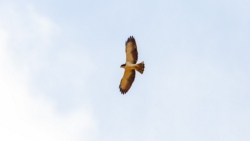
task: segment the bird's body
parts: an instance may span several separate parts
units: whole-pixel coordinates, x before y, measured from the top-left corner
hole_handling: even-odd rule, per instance
[[[142,62],[138,64],[136,64],[138,57],[137,46],[135,40],[133,36],[130,36],[126,42],[126,50],[125,48],[126,56],[126,63],[120,66],[125,69],[123,77],[121,80],[120,85],[119,87],[122,94],[124,94],[129,90],[132,85],[132,84],[134,81],[136,72],[135,71],[135,70],[143,74],[144,68],[144,62]]]
[[[128,69],[136,69],[137,65],[137,64],[126,63],[125,66],[124,66],[121,68]]]

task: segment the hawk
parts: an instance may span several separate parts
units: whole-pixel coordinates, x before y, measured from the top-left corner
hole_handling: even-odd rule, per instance
[[[125,44],[126,46],[125,53],[126,51],[126,63],[121,65],[122,66],[120,67],[125,69],[123,77],[121,80],[119,88],[120,88],[120,92],[123,94],[126,94],[132,85],[132,84],[134,81],[136,72],[135,71],[135,70],[142,74],[143,74],[144,68],[144,62],[142,62],[138,64],[136,64],[138,57],[137,47],[136,42],[133,36],[130,36],[127,40]]]

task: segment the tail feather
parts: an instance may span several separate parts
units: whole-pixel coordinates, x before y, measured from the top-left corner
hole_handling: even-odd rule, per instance
[[[144,61],[138,64],[137,65],[136,70],[142,74],[143,74],[145,66],[144,63]]]

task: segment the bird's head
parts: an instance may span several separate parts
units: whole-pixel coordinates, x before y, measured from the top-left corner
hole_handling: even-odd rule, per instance
[[[126,64],[123,64],[119,67],[124,68]]]

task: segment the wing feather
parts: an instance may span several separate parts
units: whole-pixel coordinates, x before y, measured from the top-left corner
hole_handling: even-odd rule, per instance
[[[131,87],[133,82],[134,82],[135,76],[135,70],[133,70],[125,69],[123,77],[121,80],[120,85],[119,87],[122,94],[126,94],[126,93],[130,88]]]
[[[136,42],[133,36],[130,36],[126,42],[126,63],[130,63],[135,64],[137,62],[138,56],[137,47]]]

